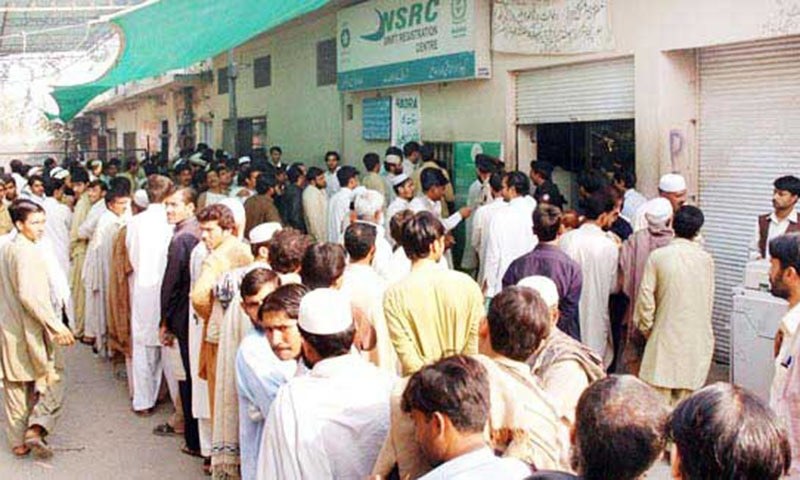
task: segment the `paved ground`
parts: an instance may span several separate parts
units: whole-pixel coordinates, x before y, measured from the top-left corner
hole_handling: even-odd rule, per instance
[[[137,418],[130,410],[125,383],[112,377],[110,364],[95,358],[86,346],[78,345],[67,350],[68,388],[64,412],[50,441],[55,451],[54,457],[47,461],[37,461],[32,458],[18,459],[13,457],[5,439],[5,416],[0,413],[0,425],[4,429],[0,435],[0,479],[19,480],[44,480],[48,479],[69,480],[93,480],[198,479],[209,478],[202,475],[200,460],[180,454],[181,439],[156,437],[151,432],[156,425],[165,421],[172,406],[161,405],[157,413],[149,418]]]
[[[68,385],[65,409],[56,431],[50,438],[56,454],[50,461],[36,461],[31,458],[15,459],[5,445],[5,432],[0,433],[0,479],[21,480],[95,480],[203,479],[200,460],[180,454],[181,439],[156,437],[151,432],[153,427],[166,420],[172,407],[164,403],[153,417],[145,418],[136,417],[131,412],[125,383],[113,377],[109,363],[96,359],[86,347],[78,344],[67,352]],[[647,476],[652,479],[670,479],[668,464],[659,461]],[[708,382],[727,379],[727,367],[713,365]],[[4,415],[0,414],[0,427],[5,428]]]

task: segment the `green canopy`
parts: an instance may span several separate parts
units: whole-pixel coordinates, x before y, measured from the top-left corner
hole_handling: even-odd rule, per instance
[[[110,21],[120,28],[122,36],[122,53],[114,66],[100,78],[90,83],[75,86],[55,87],[53,95],[59,107],[58,117],[65,121],[71,120],[94,98],[112,87],[132,81],[158,75],[174,69],[184,68],[234,47],[261,33],[297,17],[322,7],[328,0],[161,0],[116,17]]]

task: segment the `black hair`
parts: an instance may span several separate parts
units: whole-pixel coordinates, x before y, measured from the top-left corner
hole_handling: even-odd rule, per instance
[[[438,168],[432,167],[427,167],[422,170],[420,174],[420,181],[423,192],[426,192],[432,188],[438,186],[445,186],[449,183],[446,177]]]
[[[403,156],[403,150],[395,146],[392,146],[388,147],[385,153],[385,156],[394,155],[396,155],[402,158]]]
[[[421,145],[419,150],[421,158],[423,162],[434,161],[435,159],[435,152],[432,146],[428,144]]]
[[[278,153],[282,154],[282,150],[281,147],[277,146],[272,146],[269,150],[270,154],[274,152],[278,152]]]
[[[263,173],[257,177],[255,188],[256,192],[261,195],[268,193],[270,189],[275,187],[276,183],[276,180],[274,176],[267,173]]]
[[[346,187],[352,178],[356,178],[359,174],[358,170],[351,166],[346,166],[341,167],[336,173],[336,176],[339,183],[342,188]]]
[[[769,253],[770,257],[779,261],[782,269],[793,267],[800,275],[800,234],[796,233],[792,233],[779,236],[771,240],[769,244]]]
[[[370,172],[374,171],[374,169],[380,165],[380,158],[378,154],[373,152],[368,152],[370,153],[365,154],[362,161],[367,171]]]
[[[793,176],[784,176],[775,180],[773,185],[776,190],[781,190],[790,192],[792,195],[796,196],[800,195],[800,178]]]
[[[63,188],[65,184],[63,180],[51,177],[49,177],[44,183],[45,195],[51,198],[56,191]]]
[[[589,195],[602,190],[608,185],[608,179],[603,173],[597,170],[589,170],[579,173],[577,181],[578,185]]]
[[[634,172],[629,170],[622,170],[614,173],[614,178],[613,176],[615,182],[621,182],[627,190],[628,189],[635,188],[636,182],[636,177]]]
[[[324,174],[323,170],[315,166],[313,166],[308,169],[307,174],[307,178],[309,181],[314,180],[319,176]]]
[[[549,336],[551,327],[549,309],[537,291],[527,287],[511,286],[504,289],[498,294],[492,298],[487,315],[491,344],[493,350],[513,360],[524,362],[537,351],[543,340]]]
[[[680,472],[685,480],[702,480],[709,479],[776,480],[787,474],[791,463],[791,449],[786,430],[767,405],[753,394],[738,386],[720,382],[706,387],[696,392],[679,404],[672,413],[669,423],[669,435],[674,442],[680,457]]]
[[[364,259],[375,245],[377,234],[377,230],[375,226],[361,222],[357,222],[348,226],[345,232],[344,239],[344,243],[345,249],[350,257],[351,261],[356,261]]]
[[[240,285],[240,292],[242,297],[247,297],[257,295],[264,285],[269,284],[273,284],[275,288],[279,287],[281,283],[280,277],[276,273],[269,269],[265,268],[255,268],[246,274],[243,278]]]
[[[344,249],[340,244],[326,243],[318,243],[311,246],[306,250],[302,260],[301,277],[302,283],[311,289],[324,288],[329,288],[341,277],[344,272],[346,265],[346,254]]]
[[[345,355],[351,351],[353,343],[355,339],[356,331],[355,326],[351,325],[346,330],[334,334],[324,335],[314,334],[307,332],[299,327],[300,333],[304,340],[311,345],[320,357],[324,359]]]
[[[673,218],[673,228],[676,237],[690,240],[695,238],[702,227],[704,223],[704,216],[701,210],[695,206],[685,205],[678,209]]]
[[[530,182],[527,176],[523,173],[519,171],[505,173],[506,187],[514,189],[518,196],[527,196],[530,192]]]
[[[8,208],[9,214],[13,223],[22,222],[26,222],[28,217],[32,214],[37,213],[45,213],[44,209],[38,204],[26,199],[16,199]]]
[[[488,419],[490,406],[490,386],[487,371],[481,363],[467,355],[454,355],[440,360],[419,370],[411,376],[402,395],[401,408],[406,413],[416,410],[424,414],[427,419],[437,412],[447,417],[459,432],[476,434],[482,432]]]
[[[420,151],[420,144],[415,141],[410,141],[405,144],[402,149],[404,157],[410,157],[414,153]]]
[[[558,236],[562,223],[562,213],[559,208],[549,204],[539,204],[534,212],[532,216],[534,233],[540,242],[550,242],[555,240]]]
[[[602,214],[610,212],[616,207],[616,200],[607,190],[603,189],[591,194],[581,200],[580,205],[581,208],[585,217],[590,220],[597,220]]]
[[[288,168],[287,173],[287,178],[289,183],[295,184],[303,175],[303,171],[299,165],[293,164]]]
[[[502,180],[504,175],[502,172],[497,172],[492,174],[489,180],[490,189],[494,192],[501,192],[503,188]]]
[[[85,168],[79,167],[77,166],[70,169],[70,175],[73,183],[89,183],[89,175]]]
[[[328,157],[332,156],[336,157],[337,162],[340,162],[340,154],[336,151],[327,151],[325,155],[325,161],[327,161]]]
[[[446,230],[440,221],[432,213],[425,211],[414,214],[403,226],[401,244],[408,258],[413,261],[429,257],[431,245],[446,234]]]

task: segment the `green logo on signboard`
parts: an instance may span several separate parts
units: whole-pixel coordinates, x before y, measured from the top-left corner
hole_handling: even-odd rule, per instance
[[[459,23],[463,22],[466,18],[467,8],[467,0],[452,0],[451,6],[451,10],[452,18],[453,23]]]
[[[376,42],[382,40],[389,32],[402,30],[427,23],[431,23],[435,22],[438,16],[438,8],[441,0],[429,0],[426,2],[420,2],[414,3],[408,6],[402,6],[392,10],[382,11],[375,9],[380,24],[375,32],[360,37],[364,40]]]
[[[348,48],[350,44],[351,39],[350,32],[348,28],[344,28],[341,32],[340,37],[340,43],[343,48]]]

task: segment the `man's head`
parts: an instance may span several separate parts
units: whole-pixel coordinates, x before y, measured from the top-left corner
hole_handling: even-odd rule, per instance
[[[481,154],[476,155],[475,160],[476,171],[478,179],[482,182],[486,180],[494,173],[498,170],[497,163],[495,159],[487,155],[481,153]]]
[[[89,183],[87,189],[87,193],[92,204],[96,203],[96,202],[104,197],[108,187],[102,180],[97,179]]]
[[[359,220],[368,221],[379,224],[383,223],[383,218],[384,198],[382,194],[374,190],[367,189],[367,190],[357,195],[354,201],[354,210]]]
[[[118,175],[121,165],[120,159],[113,158],[109,160],[105,167],[105,173],[107,177],[112,178],[116,177]]]
[[[410,377],[402,396],[401,407],[404,412],[411,415],[415,428],[415,436],[423,454],[432,465],[438,465],[452,459],[454,452],[462,452],[465,446],[480,445],[490,409],[490,388],[487,370],[476,360],[466,355],[455,355],[440,360],[424,367]]]
[[[672,464],[672,477],[683,480],[720,479],[743,479],[776,480],[787,474],[791,463],[791,449],[786,431],[769,407],[754,395],[740,387],[726,383],[715,383],[696,392],[678,405],[673,412],[668,424],[669,435],[676,448]]]
[[[32,175],[28,180],[28,185],[30,192],[34,195],[38,197],[44,196],[45,190],[43,177],[40,175]]]
[[[397,175],[403,173],[402,158],[403,160],[403,152],[399,147],[390,146],[386,151],[384,165],[385,170],[390,173]]]
[[[325,189],[327,185],[326,179],[324,173],[320,168],[316,167],[309,167],[307,174],[307,178],[310,184],[315,187],[319,189]]]
[[[300,304],[298,325],[303,341],[303,355],[307,363],[312,366],[323,360],[349,354],[352,348],[356,332],[352,317],[351,304],[348,296],[338,290],[327,288],[320,288],[309,292],[302,299]]]
[[[418,163],[420,156],[420,145],[417,141],[413,141],[406,143],[403,147],[403,156],[414,164]]]
[[[370,153],[365,154],[362,160],[364,166],[367,172],[380,173],[380,158],[378,154],[373,152],[368,152]]]
[[[304,165],[300,164],[292,164],[287,170],[287,179],[289,183],[297,186],[301,187],[306,183],[305,169]]]
[[[212,204],[202,209],[197,215],[197,219],[200,225],[201,239],[204,243],[209,251],[212,251],[219,247],[225,240],[235,235],[236,223],[232,210],[226,206],[221,204]]]
[[[214,191],[218,190],[221,186],[220,178],[218,172],[213,169],[206,172],[205,176],[205,180],[206,186],[209,190]]]
[[[310,237],[292,228],[285,228],[273,234],[269,247],[269,253],[270,265],[277,273],[282,274],[296,273],[300,271],[305,254],[311,244]]]
[[[336,176],[341,188],[355,189],[359,184],[358,176],[359,174],[358,170],[351,166],[345,166],[341,167],[336,173]]]
[[[255,268],[246,274],[243,278],[240,286],[241,306],[253,324],[257,324],[259,320],[259,310],[265,298],[276,289],[280,286],[280,279],[276,273],[271,270],[264,268]]]
[[[659,182],[659,195],[668,199],[672,205],[674,211],[677,212],[679,208],[685,204],[687,199],[687,186],[684,177],[679,174],[671,173],[662,176]]]
[[[129,189],[121,188],[112,188],[106,192],[105,197],[106,208],[117,216],[123,216],[130,208],[132,199],[131,194]]]
[[[775,238],[769,243],[770,265],[769,277],[772,294],[779,298],[788,299],[792,296],[800,300],[800,234],[787,234]]]
[[[563,231],[562,222],[562,213],[559,208],[548,204],[540,204],[533,213],[533,231],[540,243],[552,242],[556,240]]]
[[[255,189],[258,195],[265,195],[271,197],[275,195],[276,191],[276,180],[274,176],[266,173],[258,175],[255,184]]]
[[[334,173],[339,165],[340,160],[340,156],[338,152],[334,151],[328,151],[325,155],[325,162],[329,172]]]
[[[515,198],[526,196],[530,193],[530,183],[527,177],[521,172],[515,171],[506,173],[503,178],[503,189],[502,193],[504,200],[509,201]]]
[[[177,183],[180,187],[186,187],[191,186],[193,176],[192,171],[191,165],[187,163],[180,163],[175,169],[175,175]]]
[[[559,304],[560,299],[557,287],[553,280],[547,277],[538,275],[534,275],[522,279],[518,281],[517,286],[533,290],[541,297],[548,311],[548,315],[551,327],[549,334],[554,330],[560,317]]]
[[[489,184],[491,191],[493,200],[494,199],[502,198],[503,194],[503,183],[504,173],[498,172],[491,175],[489,179]]]
[[[429,199],[435,202],[443,199],[445,194],[445,189],[449,182],[443,173],[437,168],[429,167],[423,169],[420,174],[420,181],[422,190]]]
[[[616,219],[615,211],[617,207],[616,200],[607,190],[603,189],[592,194],[584,198],[581,202],[581,206],[586,219],[595,223],[603,229],[610,227]]]
[[[775,180],[772,201],[773,208],[779,213],[790,212],[795,209],[800,193],[800,178],[793,176],[784,176]]]
[[[579,188],[579,195],[581,199],[583,199],[595,193],[605,189],[608,185],[608,178],[601,172],[597,170],[588,170],[580,173],[578,176],[577,181]]]
[[[630,375],[607,377],[592,384],[581,394],[576,410],[576,417],[572,435],[572,466],[584,480],[636,480],[650,468],[653,463],[663,452],[666,444],[665,431],[669,410],[664,398],[650,386]]]
[[[9,213],[12,221],[18,232],[32,242],[38,242],[44,235],[46,221],[44,209],[39,205],[31,201],[20,199],[13,202],[9,207]]]
[[[282,153],[282,149],[278,146],[272,146],[269,151],[270,157],[273,164],[278,165],[281,161]]]
[[[89,179],[88,172],[84,168],[80,167],[73,167],[70,172],[70,176],[71,180],[72,190],[76,198],[82,195],[86,190],[89,184]]]
[[[389,233],[392,240],[398,245],[402,246],[403,231],[406,223],[415,216],[412,210],[407,209],[397,212],[389,221]]]
[[[282,230],[282,225],[278,222],[266,222],[253,227],[249,232],[248,236],[251,252],[257,261],[269,262],[269,246],[274,236],[278,231]]]
[[[65,185],[64,181],[57,178],[50,177],[45,183],[45,195],[48,197],[52,197],[58,200],[62,198],[64,193]]]
[[[435,262],[439,261],[444,253],[445,249],[445,240],[446,230],[440,221],[432,214],[426,211],[423,211],[416,214],[405,222],[403,226],[402,237],[400,242],[408,258],[413,262],[424,259],[429,259]]]
[[[197,201],[197,193],[192,187],[181,187],[176,190],[164,200],[167,218],[169,224],[174,225],[182,222],[190,218],[194,215]]]
[[[241,186],[251,191],[251,192],[256,190],[257,180],[262,172],[254,168],[249,166],[245,166],[240,172],[239,176],[241,177]]]
[[[357,222],[348,226],[345,232],[344,241],[345,250],[349,256],[351,263],[364,263],[369,265],[374,257],[375,251],[375,243],[377,235],[377,228],[373,225],[361,222]]]
[[[159,175],[152,175],[148,177],[145,189],[147,193],[149,204],[158,204],[163,203],[165,199],[173,193],[175,189],[172,180],[165,176]]]
[[[673,221],[673,229],[677,238],[681,238],[689,240],[693,240],[698,234],[704,223],[704,216],[701,210],[697,207],[689,205],[684,205],[676,211]]]
[[[392,179],[392,186],[397,197],[410,201],[414,198],[414,183],[412,178],[405,174],[401,173]]]
[[[16,184],[13,178],[9,175],[3,175],[5,186],[5,190],[4,197],[0,197],[0,201],[5,200],[9,202],[14,201],[17,197],[18,192],[17,191]]]
[[[215,169],[219,179],[219,183],[225,190],[232,185],[233,181],[233,173],[231,169],[224,163],[220,163]]]
[[[614,173],[613,180],[613,184],[615,188],[619,191],[624,194],[627,190],[635,188],[636,180],[636,176],[632,171],[628,170],[622,170]]]
[[[312,290],[320,288],[338,288],[341,283],[341,279],[346,266],[346,254],[344,249],[340,244],[326,243],[317,243],[310,246],[307,250],[302,260],[302,266],[301,273],[302,283]]]
[[[534,185],[538,186],[542,185],[546,181],[550,181],[554,167],[552,163],[544,160],[535,160],[530,163],[530,178]]]
[[[298,359],[302,352],[302,337],[299,330],[298,324],[300,305],[303,297],[309,290],[301,284],[290,284],[279,287],[265,298],[258,312],[258,321],[255,325],[256,329],[265,333],[274,354],[282,361]]]
[[[481,325],[480,332],[482,340],[488,339],[491,347],[491,351],[516,361],[524,362],[535,353],[541,344],[550,334],[551,322],[548,308],[541,296],[534,290],[526,287],[512,286],[504,289],[492,299],[485,323]]]

